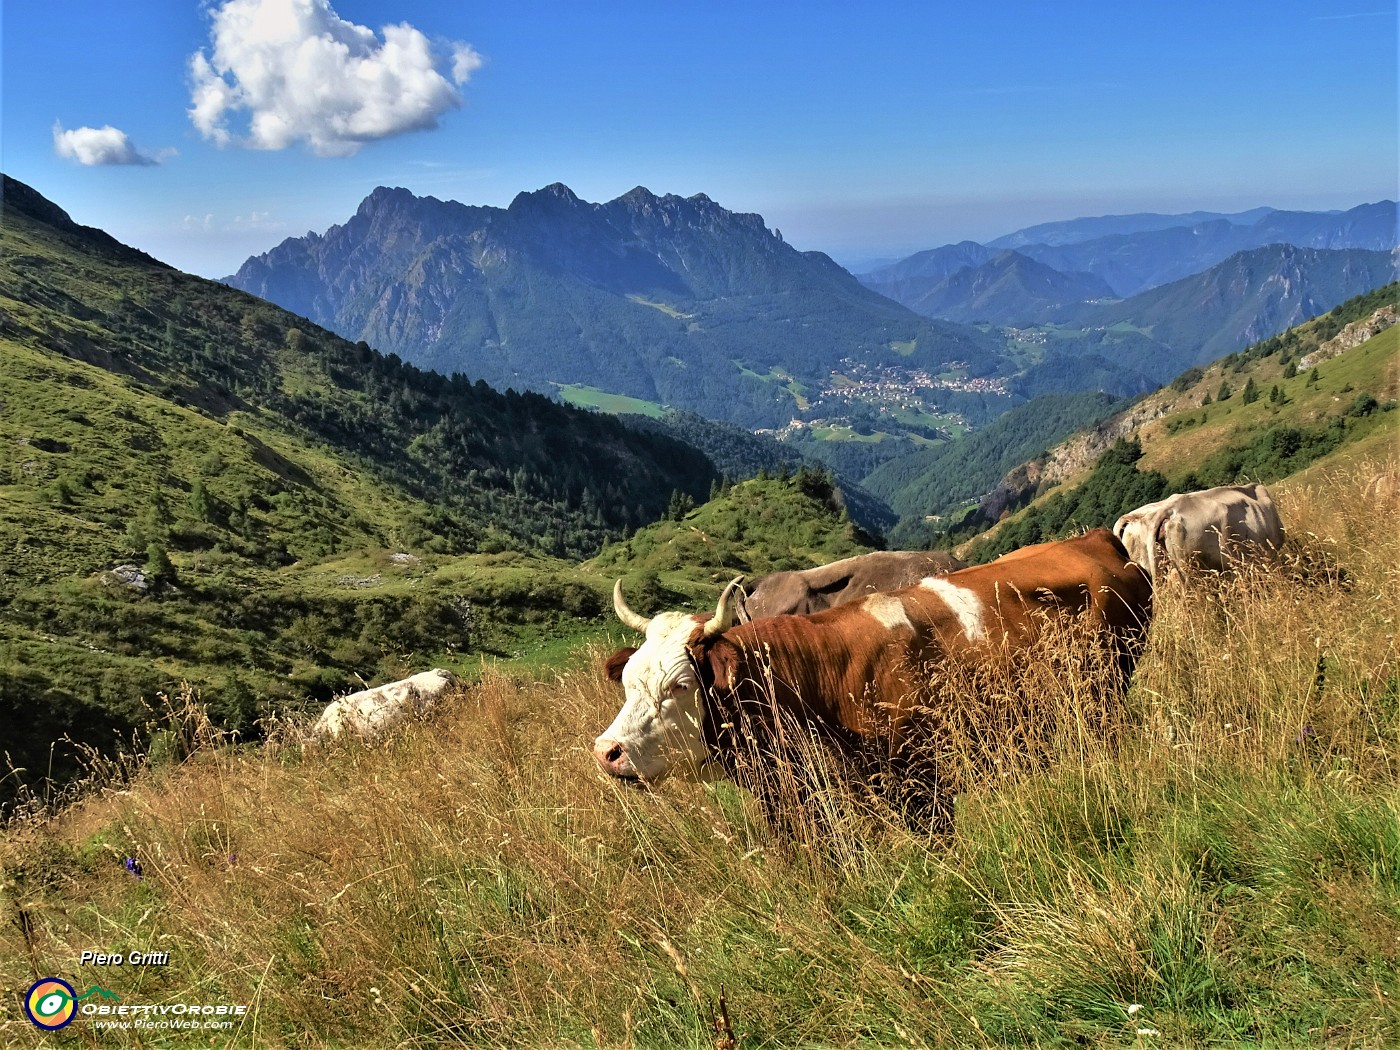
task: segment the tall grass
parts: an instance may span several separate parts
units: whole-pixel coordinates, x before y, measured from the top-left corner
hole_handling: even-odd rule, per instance
[[[890,807],[819,775],[819,833],[776,838],[752,795],[735,787],[668,784],[646,794],[611,784],[594,769],[590,742],[621,702],[590,650],[556,673],[521,679],[491,671],[430,722],[409,727],[382,745],[305,750],[290,742],[254,750],[204,746],[60,813],[12,825],[5,839],[0,979],[9,991],[0,1029],[11,1042],[30,1038],[16,999],[38,976],[94,977],[76,970],[82,949],[170,951],[169,967],[100,974],[127,1002],[222,1001],[250,1003],[237,1045],[714,1047],[721,990],[739,1046],[1152,1045],[1387,1046],[1400,1039],[1400,689],[1396,645],[1400,538],[1360,499],[1366,476],[1332,476],[1279,494],[1291,537],[1286,560],[1225,581],[1161,587],[1149,643],[1127,696],[1105,699],[1074,649],[1057,649],[1000,689],[948,687],[938,755],[957,795],[952,834],[917,833]],[[122,868],[125,857],[140,859],[140,881]]]

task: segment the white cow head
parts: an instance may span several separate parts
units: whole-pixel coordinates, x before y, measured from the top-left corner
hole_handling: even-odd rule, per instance
[[[1147,504],[1126,513],[1117,519],[1112,531],[1123,545],[1129,556],[1129,560],[1138,565],[1155,583],[1158,571],[1157,556],[1159,543],[1158,532],[1165,513],[1170,504],[1170,499]]]
[[[1147,532],[1149,524],[1142,516],[1134,514],[1125,514],[1116,521],[1113,531],[1115,536],[1121,541],[1129,556],[1130,560],[1145,568],[1149,565],[1150,541]]]
[[[724,588],[712,618],[675,612],[661,612],[648,619],[633,613],[625,603],[619,580],[614,589],[614,609],[623,623],[645,634],[644,644],[629,653],[625,649],[609,661],[609,674],[624,684],[625,703],[611,725],[595,740],[594,757],[605,772],[622,781],[653,784],[676,772],[703,780],[714,770],[707,769],[710,752],[705,739],[703,686],[689,648],[691,641],[715,637],[735,624],[735,593],[743,577],[738,577]]]

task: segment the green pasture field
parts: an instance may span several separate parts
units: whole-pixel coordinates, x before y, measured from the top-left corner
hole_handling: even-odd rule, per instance
[[[567,402],[579,407],[592,408],[613,414],[638,414],[656,418],[664,416],[665,408],[657,403],[624,395],[613,394],[596,388],[577,384],[560,384],[558,388],[561,397]]]

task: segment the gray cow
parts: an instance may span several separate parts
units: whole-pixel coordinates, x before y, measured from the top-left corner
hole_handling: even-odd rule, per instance
[[[1267,489],[1261,483],[1239,486],[1226,486],[1175,495],[1126,513],[1115,522],[1114,533],[1122,541],[1132,560],[1145,569],[1155,582],[1167,565],[1182,570],[1196,568],[1219,572],[1228,571],[1234,562],[1253,556],[1273,556],[1283,547],[1284,531],[1277,509]]]
[[[812,569],[776,572],[757,581],[739,605],[740,622],[787,614],[807,615],[862,598],[870,594],[896,590],[913,585],[925,577],[940,575],[965,567],[965,563],[943,551],[878,551],[845,559]]]

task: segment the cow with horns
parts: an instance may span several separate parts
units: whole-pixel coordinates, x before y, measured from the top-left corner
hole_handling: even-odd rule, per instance
[[[929,681],[947,664],[973,665],[1029,650],[1052,622],[1070,619],[1092,630],[1095,644],[1107,645],[1119,684],[1131,674],[1151,615],[1152,584],[1108,530],[1098,529],[1079,537],[1023,549],[992,563],[924,579],[912,587],[875,595],[807,616],[778,616],[736,625],[736,579],[724,589],[713,615],[663,612],[644,618],[627,607],[619,581],[614,590],[614,608],[622,623],[646,635],[640,647],[620,650],[606,661],[606,675],[624,686],[625,702],[613,722],[595,741],[594,752],[599,768],[618,781],[650,785],[674,774],[708,780],[730,775],[753,787],[752,778],[738,775],[744,736],[752,754],[755,735],[780,733],[783,720],[795,720],[828,741],[892,754],[908,747],[930,699]],[[757,753],[772,753],[759,739]]]

